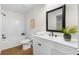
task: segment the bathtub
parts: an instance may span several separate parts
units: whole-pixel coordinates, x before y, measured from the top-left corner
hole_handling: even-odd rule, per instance
[[[10,38],[7,37],[6,39],[2,39],[0,46],[1,46],[0,49],[0,54],[1,52],[1,51],[11,48],[21,45],[20,42],[22,38],[14,37],[8,37]]]

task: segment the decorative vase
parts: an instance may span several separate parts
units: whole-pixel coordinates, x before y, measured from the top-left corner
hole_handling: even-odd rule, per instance
[[[66,41],[70,41],[71,39],[71,35],[67,34],[64,34],[64,40]]]

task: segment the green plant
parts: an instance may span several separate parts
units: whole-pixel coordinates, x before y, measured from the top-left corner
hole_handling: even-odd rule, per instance
[[[71,26],[73,27],[68,28],[70,27],[62,28],[61,31],[65,34],[71,35],[69,34],[74,34],[79,31],[77,31],[77,26]]]

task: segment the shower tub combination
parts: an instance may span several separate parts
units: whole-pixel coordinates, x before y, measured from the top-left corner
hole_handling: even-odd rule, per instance
[[[31,40],[28,40],[20,34],[23,33],[27,32],[25,30],[25,19],[24,14],[23,14],[16,12],[11,11],[13,10],[8,10],[4,7],[6,7],[6,5],[1,5],[1,12],[0,10],[1,14],[2,24],[1,22],[2,26],[2,39],[0,39],[0,54],[1,52],[1,51],[11,48],[21,45],[23,45],[23,47],[26,47],[26,45],[24,45],[30,41]],[[23,40],[26,40],[24,43]],[[24,48],[24,49],[25,49],[26,48]]]

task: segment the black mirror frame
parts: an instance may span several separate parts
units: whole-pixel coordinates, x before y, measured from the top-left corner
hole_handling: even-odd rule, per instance
[[[59,9],[63,8],[62,17],[62,28],[65,28],[65,24],[66,26],[65,21],[65,17],[66,13],[65,8],[66,10],[66,5],[62,5],[64,6],[61,6],[52,10],[46,12],[46,31],[55,32],[60,32],[64,33],[62,31],[56,30],[52,30],[48,29],[48,13],[55,11]]]

